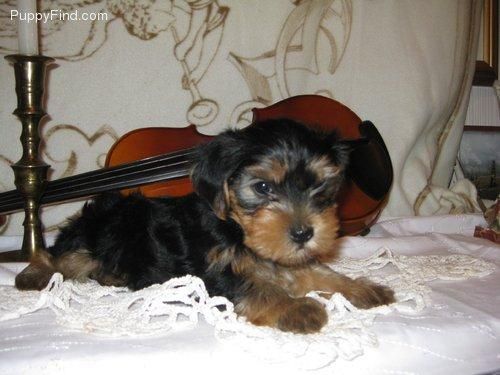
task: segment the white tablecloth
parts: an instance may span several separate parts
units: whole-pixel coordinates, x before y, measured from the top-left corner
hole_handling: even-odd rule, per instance
[[[404,313],[394,311],[386,315],[377,316],[372,326],[368,328],[376,338],[379,346],[365,345],[361,354],[350,360],[339,357],[323,368],[306,371],[314,374],[481,374],[500,369],[500,247],[489,241],[472,237],[474,226],[484,222],[478,215],[460,215],[393,219],[377,224],[367,237],[346,238],[340,241],[342,255],[363,258],[384,247],[398,255],[470,255],[493,264],[497,267],[490,275],[459,281],[447,280],[433,281],[428,284],[432,290],[429,305],[418,314]],[[217,373],[221,374],[258,373],[266,374],[278,371],[301,373],[314,366],[276,356],[275,360],[264,356],[257,340],[254,346],[238,347],[238,341],[225,341],[215,336],[213,326],[202,320],[193,328],[171,331],[165,334],[145,337],[107,337],[69,328],[61,324],[50,309],[42,309],[34,313],[0,322],[0,374],[96,374],[113,372],[122,374],[151,373]],[[13,285],[15,274],[26,265],[19,264],[0,264],[0,285]],[[1,251],[19,247],[20,237],[0,237]]]

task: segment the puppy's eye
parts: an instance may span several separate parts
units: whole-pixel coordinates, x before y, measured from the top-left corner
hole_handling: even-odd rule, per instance
[[[264,195],[272,194],[273,190],[272,184],[269,183],[264,181],[259,181],[253,185],[254,190],[259,194]]]

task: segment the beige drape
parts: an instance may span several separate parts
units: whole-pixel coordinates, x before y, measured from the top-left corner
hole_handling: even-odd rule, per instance
[[[105,14],[108,19],[91,21],[52,20],[42,25],[44,54],[58,58],[58,67],[50,71],[47,107],[50,118],[43,128],[44,158],[53,168],[52,179],[95,169],[102,165],[103,156],[117,137],[132,129],[150,126],[184,126],[194,122],[202,133],[215,134],[229,126],[243,127],[249,123],[251,107],[266,106],[291,95],[314,93],[331,97],[351,107],[361,118],[373,121],[386,141],[394,165],[395,179],[385,217],[448,212],[469,197],[448,188],[461,134],[471,84],[480,16],[481,0],[387,0],[375,1],[341,0],[265,0],[243,1],[229,0],[143,1],[95,0],[86,2],[54,0],[43,0],[41,10],[56,9],[69,13]],[[3,190],[13,188],[13,176],[8,164],[20,158],[19,123],[11,113],[15,107],[13,69],[3,59],[0,63],[0,183]],[[15,1],[0,3],[0,51],[5,54],[16,51],[16,23],[8,17]],[[45,209],[43,217],[47,227],[52,228],[77,210],[80,202]],[[21,215],[13,215],[2,230],[4,234],[21,233]]]

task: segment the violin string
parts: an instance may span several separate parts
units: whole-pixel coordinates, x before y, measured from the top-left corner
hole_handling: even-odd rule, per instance
[[[50,191],[72,186],[76,186],[76,184],[94,177],[103,178],[107,176],[118,175],[118,176],[127,175],[123,173],[128,171],[134,173],[135,170],[139,168],[142,170],[149,170],[149,166],[165,162],[171,159],[193,155],[194,148],[175,152],[161,155],[139,160],[133,162],[99,170],[87,172],[73,176],[71,176],[48,182],[48,185],[45,191]],[[10,202],[12,198],[15,200],[20,200],[20,193],[15,189],[7,192],[0,193],[0,200],[1,204]]]
[[[185,158],[185,162],[190,164],[189,156],[193,155],[195,148],[183,150],[144,159],[129,163],[95,171],[86,172],[75,176],[71,176],[57,180],[48,182],[48,185],[45,191],[44,197],[51,196],[57,197],[56,193],[62,194],[67,190],[72,190],[75,188],[79,188],[83,185],[96,184],[103,189],[107,188],[101,184],[109,180],[113,181],[113,178],[125,180],[130,176],[142,172],[142,176],[145,178],[148,172],[155,172],[160,168],[162,163],[168,162],[181,163]],[[20,193],[16,190],[12,190],[4,193],[0,193],[0,214],[7,210],[13,210],[22,208],[24,201]],[[47,199],[42,198],[42,202]],[[183,175],[187,175],[186,171]]]
[[[92,181],[92,183],[81,186],[76,190],[70,188],[54,192],[50,191],[41,198],[41,203],[45,204],[86,197],[107,191],[135,187],[164,180],[184,177],[188,176],[190,168],[190,163],[186,161],[174,167],[170,166],[157,169],[154,174],[147,174],[141,173],[134,176],[124,176],[121,178],[115,178],[106,184]],[[0,212],[7,213],[15,211],[23,207],[23,201],[7,203],[0,205]]]
[[[180,161],[171,163],[167,166],[162,165],[150,167],[146,170],[137,170],[131,171],[126,174],[121,175],[117,176],[100,176],[96,179],[79,183],[78,186],[80,188],[84,188],[87,186],[95,186],[104,185],[103,188],[105,188],[110,182],[111,184],[115,181],[120,181],[125,180],[129,178],[137,178],[137,176],[141,176],[146,179],[149,175],[153,175],[159,171],[172,167],[176,167],[181,165],[189,164],[189,162],[185,160]],[[63,187],[59,187],[50,190],[50,194],[57,194],[66,191],[69,187],[65,186]]]
[[[121,179],[138,174],[143,174],[148,175],[148,173],[153,173],[157,170],[163,168],[177,165],[180,163],[190,163],[190,159],[188,159],[183,156],[176,158],[169,158],[168,164],[164,164],[166,160],[157,160],[147,163],[146,168],[142,164],[133,166],[133,168],[128,167],[126,171],[123,169],[113,170],[114,173],[97,173],[93,174],[92,179],[85,178],[84,180],[81,179],[68,181],[68,184],[52,186],[49,191],[55,193],[59,191],[64,190],[71,186],[83,186],[96,183],[100,184],[113,179]]]
[[[67,181],[71,183],[75,182],[84,181],[91,177],[97,176],[98,178],[103,177],[117,175],[125,175],[129,172],[135,172],[136,169],[147,170],[152,165],[164,163],[172,159],[186,157],[194,154],[194,148],[192,149],[184,150],[147,158],[132,162],[111,167],[95,171],[88,172],[74,176],[67,177],[63,179],[56,180],[50,183],[51,189],[55,189],[61,185],[65,185]]]
[[[133,188],[142,185],[162,181],[162,180],[179,178],[187,176],[189,171],[189,167],[183,167],[182,165],[172,169],[170,168],[145,177],[143,176],[134,176],[124,179],[116,179],[104,187],[101,185],[97,185],[93,184],[85,187],[75,192],[67,190],[60,192],[56,195],[50,194],[42,199],[42,203],[46,204],[64,200],[73,199],[91,196],[106,191],[117,190],[127,188]]]

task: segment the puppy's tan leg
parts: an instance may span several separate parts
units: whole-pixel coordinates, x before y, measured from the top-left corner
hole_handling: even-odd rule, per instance
[[[304,295],[311,291],[320,291],[326,294],[340,293],[356,307],[365,309],[394,302],[394,292],[388,287],[376,284],[364,278],[353,279],[335,272],[326,266],[322,265],[316,265],[316,266],[305,268],[295,272],[296,282],[293,287],[294,291],[297,295]]]
[[[47,252],[42,250],[32,257],[28,266],[15,277],[15,286],[20,290],[41,290],[45,288],[55,271],[56,273],[52,260],[52,256]]]
[[[317,332],[327,323],[328,317],[324,307],[318,302],[309,297],[297,298],[291,298],[285,291],[279,287],[271,284],[262,283],[262,284],[252,286],[241,301],[236,306],[236,312],[241,315],[245,316],[250,322],[256,325],[275,327],[281,330],[304,334]]]
[[[89,252],[85,250],[78,250],[65,253],[58,257],[54,257],[45,251],[40,251],[30,260],[30,264],[21,272],[16,276],[15,283],[16,287],[20,290],[41,290],[45,288],[55,272],[61,272],[65,279],[74,279],[79,281],[83,281],[87,278],[93,275],[100,275],[101,264],[90,256]]]
[[[101,263],[98,261],[92,258],[89,251],[84,249],[64,253],[53,260],[55,269],[63,275],[65,279],[72,279],[83,282],[89,277],[98,273],[101,267]]]

